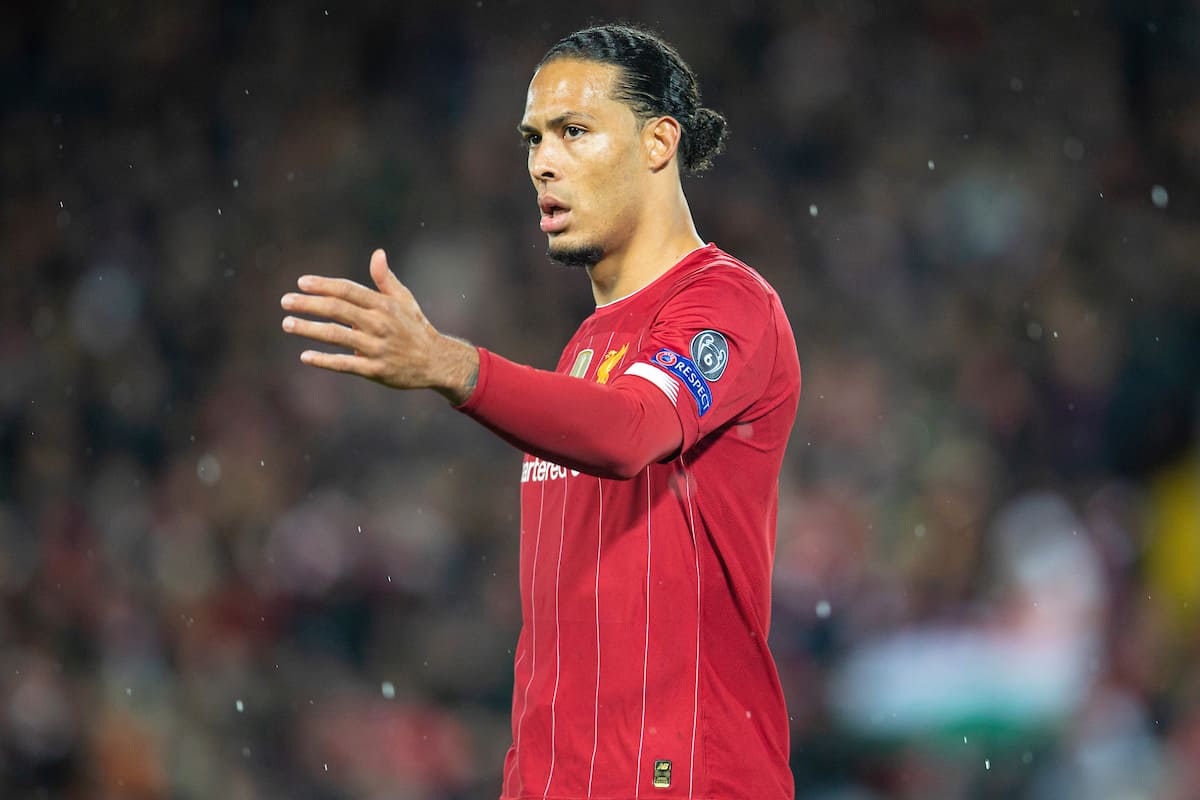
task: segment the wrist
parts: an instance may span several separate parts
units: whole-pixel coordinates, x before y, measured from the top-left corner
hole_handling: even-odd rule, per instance
[[[452,405],[459,406],[467,402],[476,387],[479,370],[479,354],[476,348],[467,341],[454,337],[441,334],[436,356],[439,365],[438,378],[431,387],[449,401]]]

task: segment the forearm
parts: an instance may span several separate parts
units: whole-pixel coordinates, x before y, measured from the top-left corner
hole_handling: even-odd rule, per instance
[[[682,429],[673,408],[657,388],[647,384],[643,392],[624,387],[602,385],[564,375],[516,364],[486,351],[478,351],[479,371],[473,394],[458,408],[522,450],[564,466],[603,477],[624,479],[635,476],[648,464],[673,454],[682,442]]]

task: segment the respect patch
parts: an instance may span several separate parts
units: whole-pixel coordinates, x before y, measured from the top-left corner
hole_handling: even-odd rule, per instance
[[[661,349],[654,355],[652,362],[656,365],[663,368],[682,383],[692,395],[697,405],[699,416],[704,416],[712,406],[713,398],[709,385],[693,361],[668,349]]]

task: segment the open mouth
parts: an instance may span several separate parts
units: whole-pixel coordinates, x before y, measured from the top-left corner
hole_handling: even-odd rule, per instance
[[[550,233],[558,233],[565,229],[568,223],[570,215],[570,209],[553,198],[543,198],[539,203],[541,214],[540,227],[543,232]]]

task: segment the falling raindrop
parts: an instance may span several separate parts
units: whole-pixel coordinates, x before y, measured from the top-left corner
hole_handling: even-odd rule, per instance
[[[202,483],[209,486],[215,485],[221,479],[221,465],[217,458],[211,454],[206,453],[198,460],[196,468],[197,476]]]

